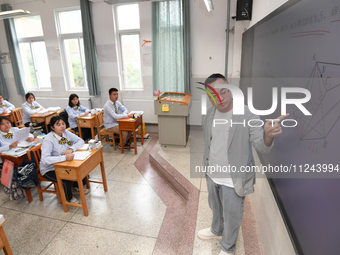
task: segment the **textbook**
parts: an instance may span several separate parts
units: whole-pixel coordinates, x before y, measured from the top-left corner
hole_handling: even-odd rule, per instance
[[[6,155],[7,155],[15,157],[19,157],[26,154],[26,153],[28,149],[26,148],[14,148],[8,151],[6,151],[1,154]]]
[[[8,188],[11,188],[12,181],[14,168],[14,163],[6,159],[3,165],[2,170],[1,179],[1,183]]]
[[[44,116],[49,114],[51,112],[47,109],[45,109],[38,112],[39,117],[40,116]]]

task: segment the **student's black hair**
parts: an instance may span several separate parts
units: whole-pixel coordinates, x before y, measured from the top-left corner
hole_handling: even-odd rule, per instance
[[[66,124],[64,120],[61,116],[55,116],[51,118],[50,123],[51,129],[54,130],[54,125],[60,121],[60,120],[64,122],[66,126]]]
[[[77,106],[81,105],[80,104],[79,98],[77,94],[71,94],[69,97],[69,103],[68,104],[71,108],[74,107],[73,103],[71,102],[76,96],[78,99],[78,101]]]
[[[211,75],[205,80],[204,84],[205,83],[206,84],[210,84],[214,82],[218,79],[223,79],[228,85],[228,80],[223,75],[219,73],[215,73]]]
[[[110,88],[109,93],[110,96],[112,92],[116,92],[117,91],[118,93],[118,89],[114,88]]]
[[[26,100],[26,102],[30,95],[31,96],[32,95],[35,101],[35,97],[33,93],[28,92],[25,96]]]
[[[11,120],[6,116],[0,116],[0,126],[2,124],[3,120],[8,120],[11,124]]]

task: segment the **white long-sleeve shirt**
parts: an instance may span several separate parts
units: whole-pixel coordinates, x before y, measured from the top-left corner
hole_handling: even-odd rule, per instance
[[[0,104],[0,114],[3,114],[4,110],[7,110],[8,113],[12,112],[10,111],[16,108],[15,107],[15,106],[7,101],[6,100],[2,100],[4,101]]]
[[[90,108],[89,110],[87,107],[80,105],[78,106],[72,107],[68,106],[66,110],[68,114],[68,121],[71,129],[78,127],[77,120],[76,118],[82,116],[84,116],[86,112],[90,112]]]
[[[82,147],[85,141],[67,130],[66,129],[61,138],[53,132],[48,133],[45,137],[42,146],[41,150],[42,152],[40,164],[40,171],[42,175],[50,171],[54,171],[54,167],[52,164],[66,161],[66,155],[62,154],[69,149],[75,151]],[[59,144],[59,140],[63,137],[68,140],[69,143]]]
[[[16,127],[12,127],[9,131],[8,133],[3,133],[5,132],[0,131],[0,153],[10,150],[9,146],[14,142],[16,141],[15,136],[14,130],[18,130],[20,129]],[[28,137],[34,138],[35,137],[31,134],[30,133]]]
[[[118,101],[115,102],[117,110],[117,114],[115,111],[114,103],[110,100],[109,100],[105,103],[104,108],[104,125],[106,129],[108,129],[118,125],[117,119],[128,118],[128,110]]]
[[[34,103],[30,104],[27,102],[26,101],[23,105],[22,103],[23,119],[23,123],[31,122],[31,120],[30,115],[34,114],[40,111],[40,109],[38,108],[42,107],[37,101],[33,101],[33,102]]]

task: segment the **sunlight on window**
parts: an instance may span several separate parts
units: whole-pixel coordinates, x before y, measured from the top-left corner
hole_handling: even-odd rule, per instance
[[[84,85],[83,69],[80,55],[80,51],[78,43],[78,39],[66,39],[68,40],[64,40],[64,45],[65,49],[66,59],[69,64],[68,65],[68,72],[70,77],[71,87],[83,87]]]
[[[140,27],[139,8],[138,4],[132,4],[130,5],[126,5],[118,6],[117,9],[118,29],[120,30],[133,29],[139,29]]]
[[[139,35],[121,35],[122,50],[122,54],[124,67],[123,67],[125,75],[124,74],[125,80],[125,88],[141,88],[142,86],[141,68],[139,39]]]
[[[73,11],[69,11],[59,12],[60,29],[62,34],[78,33],[82,33],[82,27],[81,14],[80,10],[71,10]]]
[[[26,43],[20,43],[19,46],[22,62],[25,76],[25,80],[27,88],[30,89],[34,88],[38,88],[33,61],[30,45],[28,42]]]
[[[35,16],[16,18],[14,20],[17,36],[19,38],[35,37],[39,36],[43,36],[43,33],[41,19],[39,15],[35,15]]]

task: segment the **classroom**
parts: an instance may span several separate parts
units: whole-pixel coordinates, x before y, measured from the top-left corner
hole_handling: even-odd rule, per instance
[[[0,0],[0,155],[2,159],[2,179],[10,164],[5,159],[12,161],[13,169],[34,161],[40,182],[28,187],[22,186],[19,200],[8,194],[11,189],[0,183],[0,254],[95,254],[214,255],[339,254],[340,246],[334,237],[339,235],[340,224],[337,218],[340,208],[337,197],[340,191],[337,129],[340,130],[340,69],[340,54],[337,50],[340,30],[340,0],[124,0]]]

